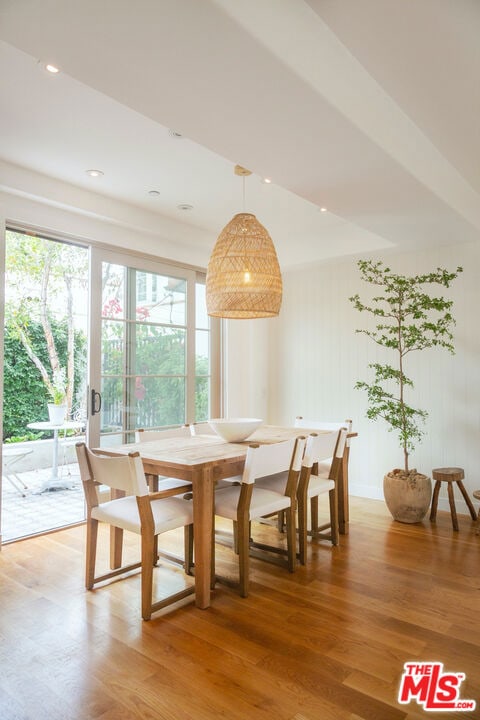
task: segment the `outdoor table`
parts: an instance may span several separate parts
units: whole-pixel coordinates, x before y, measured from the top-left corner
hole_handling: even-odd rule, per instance
[[[59,437],[59,431],[75,430],[79,430],[84,427],[84,423],[72,421],[65,421],[60,425],[52,423],[48,421],[42,422],[35,422],[27,424],[29,428],[46,432],[52,430],[54,434],[53,443],[52,472],[50,478],[43,483],[40,489],[41,492],[58,489],[71,489],[73,485],[58,475],[58,459]]]

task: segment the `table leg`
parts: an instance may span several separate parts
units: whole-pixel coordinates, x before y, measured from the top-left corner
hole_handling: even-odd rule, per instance
[[[51,480],[58,481],[58,429],[54,429],[53,448],[53,455],[52,476]]]
[[[58,474],[58,464],[59,442],[59,428],[52,428],[53,432],[53,444],[52,467],[52,471],[51,476],[48,480],[44,482],[39,492],[41,493],[45,491],[59,489],[72,489],[72,482],[68,483],[60,478]]]
[[[211,550],[213,526],[213,501],[214,485],[212,469],[207,467],[196,472],[193,478],[193,505],[194,527],[194,551],[195,585],[196,606],[202,609],[210,607],[211,558]]]

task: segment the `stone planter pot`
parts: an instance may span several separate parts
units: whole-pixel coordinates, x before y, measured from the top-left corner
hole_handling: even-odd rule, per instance
[[[66,404],[58,405],[52,403],[48,403],[49,421],[54,425],[62,425],[65,419],[67,408]]]
[[[414,470],[406,474],[401,470],[395,469],[384,476],[384,495],[386,504],[395,521],[411,524],[421,522],[429,509],[432,493],[432,483],[429,477]]]

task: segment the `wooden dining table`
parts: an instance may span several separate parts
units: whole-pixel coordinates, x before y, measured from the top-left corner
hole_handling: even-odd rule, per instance
[[[304,428],[284,427],[264,425],[259,428],[244,442],[230,443],[215,435],[197,435],[190,437],[176,437],[140,443],[132,443],[111,447],[97,448],[105,455],[117,456],[135,452],[140,454],[146,474],[176,478],[188,481],[192,484],[194,532],[195,596],[196,606],[203,609],[210,606],[211,560],[211,548],[213,528],[214,486],[217,481],[227,477],[242,474],[248,447],[251,443],[266,444],[281,442],[293,437],[306,436],[310,431]]]

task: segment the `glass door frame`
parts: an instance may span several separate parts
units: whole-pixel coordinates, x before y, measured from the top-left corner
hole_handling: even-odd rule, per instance
[[[205,274],[190,268],[134,253],[108,249],[103,246],[91,245],[90,250],[90,274],[89,278],[90,290],[89,316],[88,373],[87,403],[88,407],[87,444],[91,447],[101,447],[100,412],[94,412],[95,397],[92,398],[92,391],[101,392],[102,330],[102,266],[104,262],[120,265],[140,271],[184,279],[187,285],[186,324],[186,343],[187,347],[186,364],[185,421],[192,424],[195,420],[195,335],[196,331],[195,312],[195,284],[205,282]],[[210,416],[219,417],[221,404],[220,351],[220,321],[210,317],[210,396],[209,400]]]

